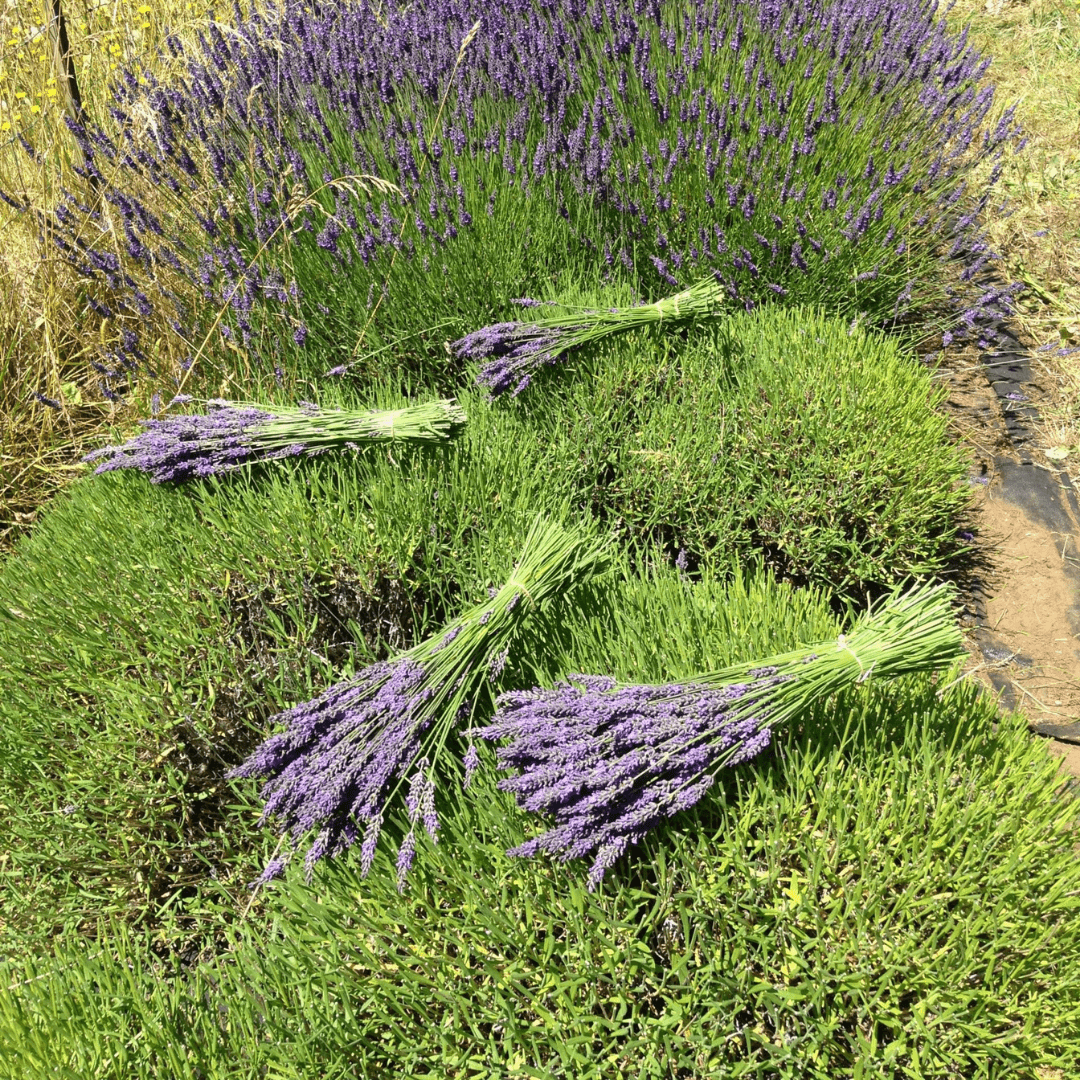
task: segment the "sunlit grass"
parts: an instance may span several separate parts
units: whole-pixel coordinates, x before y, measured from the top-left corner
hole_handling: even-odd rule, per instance
[[[37,510],[75,472],[85,438],[123,414],[102,398],[90,363],[104,342],[99,326],[86,324],[79,280],[29,215],[19,215],[0,203],[0,552],[36,520]],[[71,168],[78,163],[76,147],[63,121],[74,108],[58,69],[51,30],[46,18],[48,3],[10,0],[0,14],[0,189],[18,193],[40,209],[52,208],[63,189],[79,187]],[[155,3],[74,1],[63,6],[76,83],[87,116],[101,116],[107,106],[109,81],[126,65],[145,64],[163,78],[172,57],[156,55],[169,29],[188,40],[211,18],[228,16],[231,4],[161,0]],[[135,395],[127,408],[138,410],[146,405]],[[37,161],[25,152],[20,137],[34,149]],[[39,400],[37,393],[55,403],[55,408]]]
[[[1062,356],[1058,350],[1080,348],[1080,4],[1075,0],[959,0],[948,17],[954,29],[970,21],[972,44],[994,58],[989,75],[998,88],[998,106],[1018,101],[1017,116],[1030,140],[1023,154],[1007,158],[1001,181],[1008,200],[1008,208],[988,221],[991,244],[1003,257],[1002,275],[1029,285],[1015,320],[1028,344],[1054,346],[1041,355],[1040,373],[1057,394],[1045,414],[1044,445],[1071,447],[1070,468],[1080,480],[1080,352]]]

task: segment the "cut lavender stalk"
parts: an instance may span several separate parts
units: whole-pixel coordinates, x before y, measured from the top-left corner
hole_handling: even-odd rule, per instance
[[[571,314],[537,318],[531,322],[504,322],[484,327],[452,343],[450,349],[460,359],[484,361],[475,381],[489,390],[492,398],[510,391],[514,397],[528,387],[534,374],[542,367],[554,365],[571,350],[616,334],[663,323],[680,325],[719,315],[725,289],[710,277],[679,293],[651,304],[602,310],[580,308]],[[540,306],[520,301],[514,301],[523,306]]]
[[[362,444],[394,440],[417,442],[435,442],[454,437],[466,420],[464,412],[450,398],[390,411],[322,410],[309,402],[299,407],[267,407],[217,399],[209,402],[210,410],[207,414],[177,415],[141,421],[145,430],[124,444],[98,449],[82,459],[87,462],[100,461],[94,473],[103,473],[124,468],[136,468],[148,474],[155,483],[184,480],[228,472],[248,463],[301,455],[312,456],[343,447],[355,448]]]
[[[498,788],[514,793],[521,809],[552,816],[553,827],[508,852],[514,856],[556,855],[563,861],[592,855],[587,885],[594,890],[616,858],[664,820],[694,805],[712,784],[719,769],[751,759],[769,744],[774,731],[813,704],[865,680],[941,670],[962,655],[961,635],[952,615],[950,586],[919,586],[902,595],[895,593],[860,620],[849,634],[762,661],[702,675],[684,684],[621,686],[607,677],[576,675],[552,688],[502,694],[492,724],[468,733],[489,740],[508,740],[496,752],[499,766],[517,773],[499,781]]]
[[[522,624],[556,600],[561,600],[608,568],[607,546],[537,518],[529,532],[513,575],[486,603],[471,608],[447,628],[390,661],[375,664],[275,718],[288,726],[268,739],[229,776],[265,776],[263,822],[274,816],[291,849],[312,829],[316,835],[304,858],[308,874],[318,860],[341,853],[362,837],[361,873],[368,874],[385,814],[396,793],[407,782],[408,831],[398,853],[397,871],[402,886],[416,853],[417,835],[422,828],[434,842],[439,828],[435,802],[437,776],[445,770],[443,750],[453,730],[466,724],[482,700],[494,705],[493,677],[488,673],[496,659],[504,664]],[[260,881],[278,875],[286,863],[283,858],[268,865]]]

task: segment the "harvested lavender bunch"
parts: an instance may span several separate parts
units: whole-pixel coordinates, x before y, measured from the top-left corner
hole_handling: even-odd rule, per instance
[[[94,473],[102,473],[124,468],[136,468],[150,475],[153,482],[178,481],[228,472],[248,463],[301,455],[312,456],[334,449],[390,440],[429,442],[448,439],[458,432],[467,417],[451,398],[389,411],[323,410],[309,403],[298,407],[269,407],[214,399],[207,414],[179,415],[141,421],[145,430],[122,445],[100,448],[82,459],[87,462],[100,461]]]
[[[878,609],[861,618],[850,634],[760,662],[706,674],[684,684],[661,686],[619,686],[611,678],[577,675],[554,688],[502,694],[492,724],[468,733],[489,740],[508,740],[496,753],[500,767],[517,771],[499,782],[500,789],[513,792],[521,809],[552,815],[554,826],[508,852],[529,858],[545,851],[563,860],[592,855],[587,885],[594,890],[616,858],[664,820],[694,805],[712,784],[719,769],[749,760],[769,744],[773,731],[812,704],[871,677],[887,677],[939,670],[962,654],[961,636],[952,615],[949,586],[915,587],[904,595],[894,592]]]
[[[495,398],[509,391],[514,397],[528,387],[534,373],[544,366],[554,365],[570,350],[616,334],[666,322],[678,325],[718,315],[724,294],[724,288],[710,277],[679,293],[651,304],[602,310],[581,308],[571,314],[537,319],[531,322],[504,322],[485,327],[451,343],[451,352],[460,359],[484,361],[476,380]],[[516,301],[523,306],[538,306]]]
[[[319,859],[341,853],[361,837],[361,870],[366,876],[371,866],[385,814],[396,792],[408,781],[406,805],[410,827],[400,847],[397,865],[400,888],[415,857],[418,826],[435,841],[439,825],[435,807],[436,776],[445,771],[444,748],[453,730],[468,721],[484,698],[493,706],[493,665],[503,664],[523,623],[604,571],[609,563],[606,545],[588,540],[581,534],[538,519],[530,530],[512,577],[484,604],[473,607],[442,631],[394,659],[376,664],[275,718],[288,726],[267,740],[229,776],[265,776],[263,821],[275,817],[292,850],[311,829],[317,832],[304,860],[308,874]],[[283,870],[288,856],[271,861],[259,881],[268,881]]]

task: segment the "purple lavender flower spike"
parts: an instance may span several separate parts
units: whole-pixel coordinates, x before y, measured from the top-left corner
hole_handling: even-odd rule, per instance
[[[435,805],[435,786],[429,774],[429,762],[425,756],[416,763],[416,771],[410,781],[410,785],[406,800],[410,823],[422,822],[430,838],[436,842],[439,826]]]
[[[142,420],[144,431],[121,446],[101,448],[82,459],[88,462],[100,461],[94,472],[98,474],[124,468],[136,468],[149,474],[152,482],[179,481],[231,470],[258,454],[251,444],[251,431],[274,417],[272,413],[252,408],[228,407],[217,405],[206,415],[176,415],[157,420]]]
[[[257,878],[251,883],[250,887],[254,888],[258,886],[264,885],[275,879],[283,874],[287,864],[286,859],[279,857],[275,857],[270,860]]]
[[[470,743],[469,747],[463,759],[462,763],[464,767],[465,773],[463,784],[463,790],[468,789],[479,766],[479,755],[476,743]]]
[[[378,837],[380,833],[382,824],[382,814],[376,814],[367,821],[361,848],[361,876],[366,877],[370,871],[374,858]]]
[[[339,845],[353,816],[368,823],[361,857],[366,864],[373,857],[384,803],[401,776],[418,755],[425,722],[423,707],[432,692],[424,687],[425,670],[407,656],[398,661],[373,664],[351,680],[337,684],[312,701],[296,706],[277,719],[286,721],[288,728],[265,742],[229,776],[270,776],[263,787],[264,820],[277,816],[295,841],[315,825],[321,826],[309,865]]]
[[[396,863],[397,879],[397,885],[399,892],[404,892],[407,884],[407,877],[415,858],[416,850],[416,841],[414,831],[410,828],[403,841],[399,850]]]
[[[437,441],[455,434],[466,417],[449,399],[411,407],[390,413],[323,411],[310,402],[276,411],[219,400],[210,400],[207,414],[177,415],[141,421],[144,431],[123,445],[98,449],[82,459],[88,462],[100,461],[96,474],[123,468],[136,468],[149,474],[152,482],[178,481],[230,472],[250,462],[318,454],[352,444],[390,439]],[[191,400],[178,395],[173,403]]]
[[[511,850],[511,855],[530,856],[543,851],[567,859],[593,854],[588,885],[593,889],[620,854],[663,820],[695,804],[713,780],[703,774],[723,764],[736,764],[760,753],[770,742],[767,703],[744,717],[735,706],[751,691],[761,692],[764,680],[719,688],[703,685],[633,686],[616,688],[611,679],[577,675],[553,689],[503,694],[493,724],[470,733],[489,740],[509,740],[497,750],[499,767],[516,769],[517,775],[499,781],[499,788],[514,793],[522,809],[552,815],[555,825],[547,832]]]
[[[542,366],[555,363],[564,347],[564,339],[569,335],[566,328],[549,329],[525,323],[507,322],[482,328],[453,343],[450,348],[458,359],[485,360],[476,380],[478,385],[486,387],[493,398],[508,392],[521,392],[532,372]]]

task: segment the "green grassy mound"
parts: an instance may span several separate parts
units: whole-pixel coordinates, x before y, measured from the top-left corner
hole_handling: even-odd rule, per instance
[[[560,449],[551,471],[570,468],[574,487],[597,517],[621,524],[631,535],[660,542],[672,554],[684,548],[690,563],[762,556],[778,574],[854,595],[908,575],[938,572],[956,552],[956,519],[968,500],[962,483],[968,466],[961,452],[948,446],[945,416],[933,411],[945,394],[889,337],[856,329],[813,309],[796,307],[736,314],[681,341],[646,338],[635,348],[617,349],[598,366],[583,365],[579,377],[536,385],[550,398],[529,414],[538,441]]]
[[[115,474],[76,484],[0,573],[0,802],[12,812],[0,910],[0,955],[14,954],[114,915],[195,934],[203,923],[201,887],[211,873],[235,884],[265,855],[267,838],[253,829],[253,811],[221,777],[265,734],[267,718],[371,661],[414,643],[508,574],[526,522],[540,509],[612,530],[662,560],[688,548],[693,567],[725,573],[735,560],[767,559],[775,571],[850,592],[941,565],[952,544],[942,533],[963,501],[961,458],[945,441],[926,374],[886,343],[805,311],[786,315],[740,315],[691,337],[678,352],[655,352],[651,338],[632,339],[551,380],[533,401],[488,404],[473,392],[463,397],[471,420],[459,442],[437,450],[383,449],[273,466],[181,488],[156,488],[139,475]],[[379,391],[376,403],[394,405],[399,397]]]
[[[65,947],[49,960],[6,965],[0,999],[0,1055],[15,1076],[175,1077],[324,1076],[736,1077],[831,1078],[839,1075],[917,1077],[1034,1075],[1036,1065],[1080,1068],[1080,866],[1071,850],[1080,802],[1060,799],[1052,762],[1015,718],[995,725],[995,706],[964,683],[946,689],[920,680],[862,688],[818,712],[755,764],[733,771],[693,813],[681,815],[618,863],[595,895],[584,889],[584,865],[509,860],[502,852],[539,823],[522,819],[484,768],[469,803],[444,812],[444,839],[422,849],[405,896],[394,890],[391,855],[382,850],[367,881],[349,856],[321,869],[310,887],[296,871],[269,892],[243,927],[218,927],[217,951],[192,964],[154,958],[149,937],[122,931],[93,949]],[[630,579],[618,589],[618,621],[593,621],[551,659],[557,670],[610,670],[625,678],[673,679],[837,629],[823,597],[762,579],[690,583],[667,570],[654,580]]]

